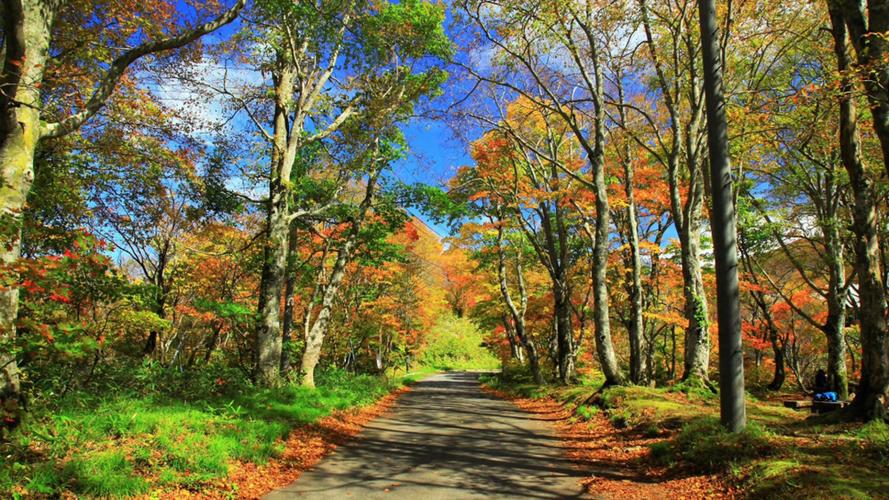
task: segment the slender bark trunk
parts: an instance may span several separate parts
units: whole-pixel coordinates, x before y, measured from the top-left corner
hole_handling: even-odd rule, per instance
[[[350,236],[337,253],[337,257],[329,280],[324,289],[320,309],[307,335],[305,349],[301,359],[302,385],[308,387],[315,387],[314,373],[319,361],[324,339],[327,333],[334,301],[337,295],[340,283],[345,275],[345,268],[348,263],[357,238],[357,233],[353,237],[350,233]]]
[[[843,248],[843,242],[840,236],[836,209],[839,202],[829,198],[827,202],[831,207],[831,218],[822,226],[822,230],[826,236],[826,252],[829,265],[829,274],[827,295],[828,315],[822,330],[826,336],[828,348],[828,375],[829,385],[841,400],[847,400],[849,396],[848,387],[848,374],[846,366],[846,347],[844,330],[846,319],[846,304],[848,292],[848,286],[845,273],[846,269]],[[828,189],[828,197],[837,195]],[[830,182],[829,187],[834,184]]]
[[[834,48],[842,81],[840,103],[840,146],[843,163],[849,175],[854,204],[852,209],[855,263],[859,285],[859,309],[862,350],[860,383],[852,407],[853,412],[867,419],[886,418],[889,386],[889,346],[887,342],[885,313],[887,304],[879,262],[879,246],[875,204],[877,199],[872,180],[868,177],[860,156],[860,144],[858,136],[856,111],[852,95],[853,86],[848,74],[851,62],[847,50],[846,20],[833,2],[828,2],[834,41]]]
[[[736,221],[734,207],[733,189],[728,148],[728,128],[723,90],[723,63],[720,59],[720,39],[716,16],[715,0],[698,0],[699,9],[707,120],[709,157],[711,172],[712,194],[711,229],[713,236],[717,284],[717,320],[719,328],[720,406],[721,423],[731,432],[739,432],[746,427],[746,412],[744,396],[744,382],[738,273]]]
[[[539,385],[544,383],[535,344],[528,336],[525,323],[525,314],[528,300],[523,277],[521,263],[516,261],[516,276],[520,297],[520,306],[516,307],[508,288],[506,276],[506,258],[503,246],[502,218],[498,223],[497,243],[498,257],[498,277],[501,295],[512,318],[516,337],[524,348],[527,355],[530,370],[535,383]]]
[[[609,234],[610,230],[610,210],[607,183],[605,177],[605,112],[602,100],[604,93],[603,75],[597,48],[591,36],[590,38],[596,91],[593,98],[595,112],[594,135],[594,146],[592,161],[592,174],[596,197],[595,238],[593,252],[593,264],[592,277],[594,290],[593,296],[596,348],[601,368],[606,379],[605,385],[616,385],[624,383],[624,377],[618,364],[611,336],[608,285],[607,278]]]
[[[364,198],[361,203],[344,242],[338,251],[336,259],[329,280],[324,288],[319,312],[307,333],[305,350],[302,356],[300,368],[303,376],[302,385],[308,387],[315,387],[314,373],[319,361],[324,339],[327,335],[332,308],[352,253],[356,245],[362,224],[368,213],[374,198],[377,181],[381,172],[382,166],[376,166],[367,182]]]
[[[297,248],[297,239],[295,233],[290,236],[288,248],[288,260],[284,296],[285,305],[284,308],[284,315],[282,323],[282,342],[281,363],[280,368],[282,375],[286,378],[290,372],[291,366],[290,356],[291,350],[293,318],[294,312],[294,297],[296,281],[296,276],[295,263]]]
[[[651,347],[647,341],[644,333],[643,310],[643,295],[641,279],[642,271],[641,258],[639,248],[639,236],[634,184],[634,171],[629,140],[624,138],[622,164],[624,176],[624,189],[627,203],[625,216],[627,220],[625,225],[629,254],[629,265],[626,273],[627,289],[630,305],[630,317],[627,323],[630,348],[630,379],[632,383],[643,384],[648,381],[650,373],[649,367]],[[624,103],[623,75],[619,72],[616,79],[619,102]],[[618,109],[618,114],[622,127],[626,124],[626,113],[625,108],[622,104]]]

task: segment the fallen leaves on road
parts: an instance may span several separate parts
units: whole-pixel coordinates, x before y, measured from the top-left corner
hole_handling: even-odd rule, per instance
[[[644,437],[631,430],[615,428],[603,414],[594,414],[590,420],[576,420],[569,409],[551,398],[531,399],[517,397],[489,388],[484,389],[501,398],[512,401],[517,407],[551,423],[556,429],[568,456],[585,472],[591,475],[582,481],[588,493],[596,497],[610,499],[645,499],[658,498],[665,499],[734,498],[733,489],[717,477],[674,472],[665,467],[651,463],[649,445],[665,439]]]
[[[357,435],[367,423],[386,412],[401,394],[408,391],[409,387],[404,387],[382,398],[372,405],[351,410],[336,412],[312,424],[293,429],[284,445],[284,451],[280,456],[262,465],[239,461],[232,464],[227,478],[205,485],[197,492],[180,489],[164,492],[160,498],[181,499],[258,498],[275,489],[283,487],[298,479],[302,472],[311,468],[341,445],[347,442]]]

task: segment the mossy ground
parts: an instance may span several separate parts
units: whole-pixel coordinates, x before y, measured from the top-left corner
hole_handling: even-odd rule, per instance
[[[202,484],[226,476],[233,460],[262,463],[282,452],[282,440],[294,427],[316,421],[334,411],[372,403],[402,383],[420,377],[414,374],[387,381],[381,378],[335,372],[321,376],[318,389],[290,385],[274,390],[241,389],[229,399],[211,398],[192,400],[174,399],[156,394],[148,396],[116,396],[95,400],[68,398],[53,408],[35,412],[24,426],[14,434],[14,440],[2,445],[3,459],[0,463],[0,496],[57,496],[66,492],[89,497],[114,497],[129,496],[167,488],[199,489]]]
[[[725,432],[719,424],[719,396],[709,391],[688,390],[682,386],[659,388],[633,386],[602,388],[599,378],[572,386],[535,386],[519,374],[508,372],[504,378],[489,377],[486,382],[502,390],[525,397],[550,397],[573,409],[576,420],[587,420],[596,412],[602,412],[616,428],[649,437],[659,436],[663,439],[653,445],[649,460],[667,465],[675,470],[692,470],[724,475],[742,495],[758,498],[889,498],[889,426],[881,422],[868,424],[838,423],[832,418],[784,408],[779,400],[766,401],[747,395],[748,430],[738,436]],[[591,412],[591,405],[599,409]]]

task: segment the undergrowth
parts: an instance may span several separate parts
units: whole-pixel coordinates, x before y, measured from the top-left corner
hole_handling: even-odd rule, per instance
[[[234,372],[228,373],[230,378],[219,377],[202,389],[200,381],[180,373],[181,380],[168,384],[162,380],[172,375],[158,373],[159,386],[109,394],[101,398],[75,392],[56,402],[32,409],[31,416],[9,442],[1,445],[4,459],[0,462],[0,496],[56,496],[69,492],[77,495],[115,497],[134,495],[169,486],[196,488],[202,483],[225,476],[232,460],[262,463],[281,452],[281,441],[294,426],[312,422],[334,411],[372,403],[393,389],[393,383],[378,377],[352,374],[341,371],[327,371],[319,375],[316,390],[290,384],[275,390],[259,390]]]
[[[703,472],[712,473],[726,472],[736,465],[746,463],[754,459],[772,454],[775,450],[770,438],[770,434],[757,424],[753,423],[749,424],[744,431],[735,433],[728,432],[715,417],[700,417],[686,424],[678,434],[671,440],[661,442],[652,446],[652,458],[659,462],[668,463],[681,462]]]

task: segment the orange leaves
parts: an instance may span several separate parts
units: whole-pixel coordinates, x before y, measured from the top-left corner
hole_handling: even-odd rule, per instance
[[[249,498],[259,498],[275,489],[283,487],[298,479],[302,472],[315,466],[319,461],[356,436],[370,421],[386,412],[402,393],[407,392],[409,388],[404,387],[380,399],[372,405],[352,410],[337,412],[312,424],[299,427],[293,430],[284,443],[284,452],[279,456],[262,465],[244,461],[239,461],[230,465],[228,477],[208,484],[199,491],[179,490],[165,491],[160,498],[176,499],[185,498],[219,498],[228,497]]]

